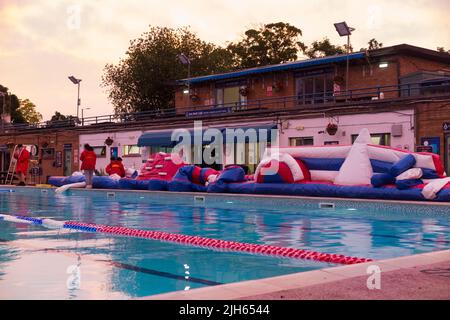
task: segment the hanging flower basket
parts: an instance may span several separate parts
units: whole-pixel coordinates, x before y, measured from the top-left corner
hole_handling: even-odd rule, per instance
[[[107,146],[111,146],[113,144],[114,140],[109,137],[105,140],[104,144],[105,143]]]
[[[327,133],[330,135],[335,135],[338,129],[338,128],[337,124],[331,123],[329,123],[326,128]]]

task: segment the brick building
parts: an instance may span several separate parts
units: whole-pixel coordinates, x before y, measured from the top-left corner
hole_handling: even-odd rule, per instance
[[[126,166],[138,167],[152,152],[172,150],[171,132],[175,129],[184,128],[192,131],[195,120],[202,120],[204,128],[217,128],[221,130],[228,128],[276,129],[278,135],[266,143],[276,143],[282,146],[309,145],[351,144],[361,128],[368,128],[372,136],[373,143],[409,150],[421,150],[439,153],[446,162],[447,172],[450,172],[450,55],[405,44],[364,52],[349,54],[349,84],[345,84],[347,55],[342,55],[306,60],[180,80],[183,85],[189,81],[191,92],[186,94],[186,87],[180,86],[175,95],[175,106],[174,110],[155,111],[119,116],[110,115],[85,118],[81,125],[66,127],[62,125],[54,128],[44,124],[27,128],[11,128],[0,133],[0,164],[5,171],[9,154],[6,145],[19,143],[36,145],[38,150],[36,158],[41,160],[41,181],[45,182],[49,175],[66,175],[79,169],[79,157],[84,143],[90,143],[98,154],[98,170],[102,169],[109,161],[111,155],[121,156]],[[224,164],[236,163],[241,160],[247,165],[251,159],[258,162],[264,151],[257,145],[261,139],[259,135],[254,141],[246,141],[243,150],[228,150],[224,142]],[[337,125],[338,129],[333,133],[326,131],[329,123]]]

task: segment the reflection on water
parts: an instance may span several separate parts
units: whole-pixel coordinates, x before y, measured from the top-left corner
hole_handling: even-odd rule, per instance
[[[141,296],[177,290],[188,290],[200,287],[317,269],[329,266],[323,263],[217,251],[149,240],[61,230],[50,230],[37,226],[0,222],[0,299],[14,298],[79,299],[113,298],[118,299]],[[59,220],[74,220],[109,225],[116,225],[244,242],[265,244],[314,250],[325,252],[380,259],[449,248],[449,219],[445,216],[412,214],[407,216],[398,214],[378,213],[374,210],[313,210],[299,207],[297,212],[285,211],[281,208],[221,209],[154,201],[134,203],[94,197],[11,194],[0,193],[0,213],[47,217]],[[70,266],[79,266],[80,275],[79,287],[67,285],[77,280],[69,279],[76,268]]]

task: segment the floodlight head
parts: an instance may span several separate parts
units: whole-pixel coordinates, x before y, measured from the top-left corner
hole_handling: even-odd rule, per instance
[[[344,22],[334,23],[336,30],[340,36],[347,36],[351,35],[351,32],[355,30],[355,29],[348,26],[345,21]]]
[[[185,65],[190,64],[190,59],[183,53],[179,55],[178,54],[178,59],[179,59],[181,63]]]
[[[81,79],[78,79],[73,76],[69,76],[68,78],[73,84],[77,84],[81,82]]]

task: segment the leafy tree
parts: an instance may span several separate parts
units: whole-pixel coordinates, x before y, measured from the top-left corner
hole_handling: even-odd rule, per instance
[[[151,110],[162,111],[173,106],[173,100],[175,89],[175,80],[187,77],[187,66],[182,64],[177,57],[182,52],[191,59],[191,76],[196,76],[231,70],[231,54],[225,49],[199,39],[197,35],[186,28],[150,27],[150,30],[137,39],[131,41],[130,45],[125,58],[121,59],[117,65],[109,64],[105,66],[102,85],[107,88],[109,97],[114,107],[116,114]]]
[[[445,48],[443,47],[437,47],[437,51],[442,53],[446,53],[450,54],[450,50],[445,50]]]
[[[10,114],[12,123],[26,123],[26,121],[22,114],[17,110],[20,108],[20,102],[18,98],[15,94],[9,93],[8,92],[8,88],[1,85],[0,86],[0,92],[2,93],[2,97],[0,99],[0,110]]]
[[[306,47],[303,42],[299,41],[299,38],[302,34],[302,30],[288,23],[279,22],[277,23],[265,24],[256,29],[250,29],[245,32],[243,38],[238,42],[229,44],[227,48],[233,55],[233,64],[235,68],[247,68],[280,63],[297,60],[299,52],[304,51]]]
[[[36,110],[36,105],[33,103],[28,99],[23,99],[25,100],[19,100],[20,102],[20,106],[17,110],[23,117],[27,123],[34,124],[38,123],[43,120],[42,119],[42,114],[40,113]]]
[[[374,38],[372,38],[372,39],[368,41],[368,48],[361,48],[360,51],[364,51],[371,50],[379,49],[383,47],[383,43],[379,42]]]
[[[75,126],[78,121],[75,116],[66,116],[57,111],[55,113],[47,123],[47,127],[60,127],[71,126]]]
[[[343,54],[347,52],[347,46],[345,45],[343,46],[333,45],[328,38],[325,37],[322,41],[314,41],[309,48],[306,48],[305,53],[309,58],[318,58],[328,56],[332,56],[338,54]],[[352,51],[352,49],[350,46],[350,51]]]

